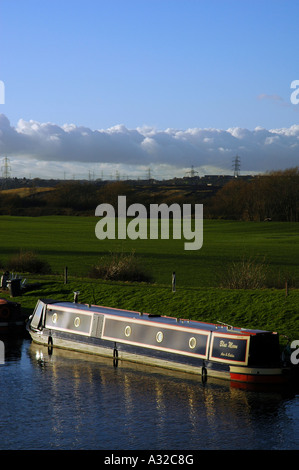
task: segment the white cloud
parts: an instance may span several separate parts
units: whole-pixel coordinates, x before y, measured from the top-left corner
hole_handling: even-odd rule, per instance
[[[199,169],[209,168],[212,172],[213,168],[219,172],[230,173],[232,168],[232,160],[237,153],[241,161],[241,171],[246,172],[260,172],[297,166],[299,162],[299,125],[294,125],[289,128],[274,129],[270,130],[258,127],[253,130],[236,127],[225,130],[196,128],[184,130],[168,129],[162,130],[146,127],[130,129],[121,124],[108,129],[92,130],[86,127],[79,127],[73,124],[58,125],[51,123],[42,123],[20,119],[16,127],[12,126],[6,116],[1,113],[0,118],[0,154],[21,161],[30,159],[33,166],[33,160],[40,162],[56,162],[56,168],[72,164],[74,168],[87,168],[87,165],[96,165],[100,168],[115,167],[120,164],[123,170],[150,167],[158,169],[161,164],[168,168],[185,169],[193,166]]]
[[[264,100],[277,101],[283,101],[283,98],[280,96],[276,94],[261,94],[256,97],[260,100]]]

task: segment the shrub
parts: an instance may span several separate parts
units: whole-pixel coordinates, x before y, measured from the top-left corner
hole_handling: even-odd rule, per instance
[[[101,258],[98,264],[92,267],[90,273],[90,277],[103,279],[106,280],[130,281],[145,282],[151,282],[151,276],[147,273],[145,271],[136,257],[134,253],[129,254],[123,253],[110,253],[109,259],[105,258]]]
[[[268,267],[266,266],[265,262],[258,262],[252,259],[248,259],[240,262],[232,262],[228,268],[224,272],[220,281],[220,286],[225,288],[234,289],[256,289],[260,288],[265,287],[266,284]]]
[[[266,286],[270,288],[273,288],[282,289],[286,288],[286,284],[289,288],[294,288],[298,287],[298,281],[292,274],[287,271],[282,270],[278,269],[279,270],[276,269],[269,273],[267,277],[267,281]]]
[[[7,269],[11,271],[25,272],[39,274],[46,274],[51,273],[51,268],[48,262],[41,259],[34,253],[30,251],[26,252],[20,252],[19,254],[15,255],[8,260],[7,265]]]

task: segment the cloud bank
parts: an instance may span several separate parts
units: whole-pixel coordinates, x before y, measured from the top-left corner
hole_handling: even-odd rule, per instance
[[[233,157],[239,154],[242,172],[261,172],[298,166],[299,162],[299,125],[294,125],[288,128],[274,129],[269,130],[259,127],[252,130],[236,127],[224,130],[220,129],[206,129],[196,128],[184,130],[167,129],[159,130],[148,127],[129,129],[121,124],[105,130],[91,130],[90,128],[68,124],[61,126],[51,123],[42,123],[20,119],[15,128],[4,114],[0,114],[0,155],[20,159],[34,159],[40,162],[52,162],[86,164],[121,165],[146,167],[164,165],[173,167],[177,169],[190,167],[215,169],[227,173],[231,172]]]

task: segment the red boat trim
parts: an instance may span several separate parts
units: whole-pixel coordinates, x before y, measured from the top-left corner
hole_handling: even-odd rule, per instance
[[[283,375],[282,374],[276,375],[267,375],[269,374],[263,375],[244,374],[236,373],[230,373],[230,377],[232,381],[235,381],[256,384],[280,384],[286,382],[287,378]]]

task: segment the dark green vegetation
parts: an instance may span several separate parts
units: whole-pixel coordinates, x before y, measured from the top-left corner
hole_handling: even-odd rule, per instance
[[[54,183],[49,187],[35,186],[46,182],[27,182],[32,186],[0,191],[0,214],[37,216],[46,215],[93,215],[97,204],[108,203],[116,207],[118,195],[126,195],[128,205],[135,203],[141,203],[148,209],[149,205],[153,203],[180,204],[205,204],[204,218],[251,221],[262,221],[268,218],[277,221],[299,222],[299,167],[282,171],[278,171],[254,177],[241,177],[234,179],[233,177],[217,178],[189,178],[175,179],[164,182],[151,180],[144,182],[119,181],[114,183],[102,181],[88,182],[78,182],[74,181]]]
[[[99,241],[95,235],[96,217],[47,216],[43,217],[22,217],[0,216],[0,236],[1,244],[0,261],[2,268],[6,269],[9,259],[21,252],[35,252],[40,259],[50,264],[53,275],[23,274],[29,287],[23,295],[15,300],[20,301],[27,314],[31,312],[39,296],[73,300],[73,290],[80,290],[80,301],[142,311],[215,322],[220,321],[237,326],[270,329],[286,335],[293,339],[299,339],[299,292],[298,288],[299,272],[299,238],[298,223],[217,221],[204,220],[204,241],[202,249],[197,251],[184,251],[184,240],[109,240]],[[129,254],[133,252],[144,269],[152,276],[152,283],[95,280],[88,277],[89,270],[102,259],[109,259],[111,253]],[[236,266],[244,264],[244,260],[252,260],[266,272],[263,289],[231,289],[221,288],[233,262]],[[171,274],[176,271],[177,288],[174,294],[171,289]],[[64,269],[67,265],[69,274],[68,283],[64,284]],[[285,291],[286,279],[289,287],[287,296]],[[5,291],[2,296],[10,295]]]

